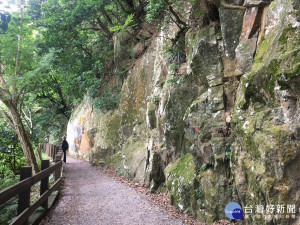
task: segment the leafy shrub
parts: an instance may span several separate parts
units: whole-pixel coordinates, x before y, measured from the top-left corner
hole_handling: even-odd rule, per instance
[[[10,224],[12,218],[16,216],[17,216],[17,210],[18,206],[17,202],[17,198],[15,198],[11,200],[4,205],[3,204],[0,208],[0,223],[1,225]]]
[[[175,39],[172,39],[172,43],[170,45],[166,46],[164,46],[164,55],[166,56],[169,63],[174,63],[179,64],[183,63],[186,59],[185,50],[185,33],[183,29],[183,32],[180,32]]]
[[[131,15],[128,15],[124,24],[125,25],[118,25],[110,28],[110,31],[113,32],[120,31],[124,31],[130,28],[136,26],[134,25],[130,25],[134,20],[134,14],[129,14]]]
[[[97,79],[97,80],[95,79],[94,81],[89,84],[88,95],[88,96],[92,98],[96,97],[97,94],[100,87],[102,83],[102,79]]]
[[[195,192],[194,190],[196,198],[199,199],[203,197],[204,193],[202,189],[195,189]]]
[[[18,182],[19,180],[19,176],[14,174],[13,173],[13,172],[3,166],[1,166],[2,174],[0,177],[0,190],[1,190],[10,186]]]
[[[224,148],[225,158],[224,156],[224,161],[230,161],[231,157],[231,151],[232,153],[231,148],[232,147],[228,146]]]
[[[92,100],[92,104],[98,109],[103,112],[105,112],[111,110],[112,110],[118,107],[120,100],[121,94],[119,93],[111,93],[110,91],[106,91],[108,92],[103,93],[98,97],[97,97]]]
[[[123,168],[120,166],[119,168],[118,166],[117,172],[119,175],[124,176],[125,176],[125,172]]]
[[[162,0],[149,0],[149,1],[146,7],[145,8],[146,14],[146,18],[145,18],[147,22],[152,23],[161,19],[163,15],[166,8],[165,5]]]

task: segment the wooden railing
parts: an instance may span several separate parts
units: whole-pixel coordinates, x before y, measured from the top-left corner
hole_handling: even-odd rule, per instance
[[[28,225],[29,217],[35,212],[38,207],[42,206],[46,211],[48,208],[48,198],[54,191],[58,190],[62,180],[61,176],[62,166],[62,160],[61,162],[63,151],[59,150],[54,159],[55,164],[49,168],[50,162],[49,160],[42,160],[41,168],[41,172],[37,173],[36,175],[32,176],[32,167],[27,166],[21,167],[20,174],[20,182],[12,186],[5,189],[0,192],[0,205],[5,203],[12,198],[18,195],[18,217],[11,222],[11,225]],[[30,204],[30,197],[31,187],[41,180],[40,189],[40,196],[38,200],[31,205]],[[48,187],[50,174],[54,174],[54,180],[55,182],[50,188]]]
[[[50,157],[54,160],[56,155],[59,151],[59,147],[55,145],[48,143],[44,143],[43,146],[44,153]]]

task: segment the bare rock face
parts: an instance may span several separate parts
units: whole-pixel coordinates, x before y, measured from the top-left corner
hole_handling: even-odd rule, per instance
[[[237,191],[243,205],[255,205],[262,201],[264,205],[294,205],[297,209],[300,203],[299,194],[299,175],[295,175],[299,169],[299,147],[298,130],[300,125],[297,113],[299,105],[299,93],[294,87],[299,85],[299,46],[299,28],[299,24],[295,19],[296,12],[291,13],[293,1],[278,1],[272,2],[265,12],[263,27],[253,63],[247,74],[243,76],[233,117],[234,131],[236,138],[234,144],[233,169],[237,186]],[[289,217],[277,218],[274,220],[280,224],[297,224],[296,220]],[[251,218],[247,223],[264,224],[270,222],[257,218]]]
[[[225,55],[230,58],[235,58],[235,50],[239,42],[243,21],[244,11],[242,10],[236,10],[230,9],[220,8],[219,13],[220,11],[221,30],[224,43]]]
[[[297,17],[297,20],[300,21],[300,2],[298,1],[294,1],[292,2],[293,6],[293,7]]]
[[[261,22],[263,10],[263,8],[259,7],[253,7],[247,9],[244,16],[244,19],[242,31],[240,38],[239,44],[236,49],[237,69],[242,73],[249,71],[252,65],[257,43],[258,38],[259,30],[261,26]]]
[[[299,15],[300,9],[299,0],[240,0],[227,2],[235,6],[246,6],[233,9],[217,7],[210,2],[200,1],[195,6],[190,2],[176,5],[176,11],[192,28],[186,31],[180,30],[176,24],[167,20],[162,25],[162,29],[158,31],[145,27],[138,33],[140,38],[149,42],[146,49],[142,43],[134,43],[133,48],[140,53],[133,67],[129,70],[122,87],[122,95],[119,108],[112,112],[100,113],[86,101],[74,112],[68,127],[68,139],[72,153],[90,157],[92,163],[102,162],[115,168],[121,174],[137,181],[143,181],[154,191],[169,191],[172,203],[180,210],[192,212],[201,222],[210,223],[220,219],[225,219],[224,210],[226,204],[233,201],[239,203],[244,210],[252,206],[254,213],[256,205],[263,206],[265,211],[267,206],[284,205],[286,212],[282,218],[273,214],[267,219],[255,216],[244,217],[239,224],[299,224],[292,216],[299,217],[300,197],[299,187],[300,133],[300,90],[300,23]],[[287,205],[295,207],[296,211],[287,217]],[[116,40],[116,46],[120,45],[121,41]]]

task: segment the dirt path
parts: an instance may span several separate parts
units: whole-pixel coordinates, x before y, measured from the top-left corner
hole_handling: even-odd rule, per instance
[[[94,225],[98,224],[105,225],[113,225],[118,224],[127,225],[140,224],[144,225],[173,224],[183,224],[180,220],[171,219],[163,209],[146,200],[142,195],[137,192],[132,188],[114,180],[103,173],[100,168],[91,166],[89,163],[81,160],[73,159],[69,157],[64,167],[64,184],[62,192],[62,196],[56,206],[51,210],[49,214],[40,224],[45,225],[53,224],[54,225],[69,224],[76,225],[74,224]]]

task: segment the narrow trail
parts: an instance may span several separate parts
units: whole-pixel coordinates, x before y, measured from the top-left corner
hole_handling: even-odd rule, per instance
[[[62,195],[59,201],[40,224],[43,225],[61,225],[74,224],[94,225],[98,224],[103,225],[113,225],[117,224],[128,225],[138,224],[145,225],[174,224],[172,225],[182,224],[181,220],[175,220],[169,217],[165,211],[147,200],[132,188],[125,185],[109,177],[102,172],[100,168],[91,166],[88,162],[68,157],[67,164],[64,164],[64,184],[62,190]]]

